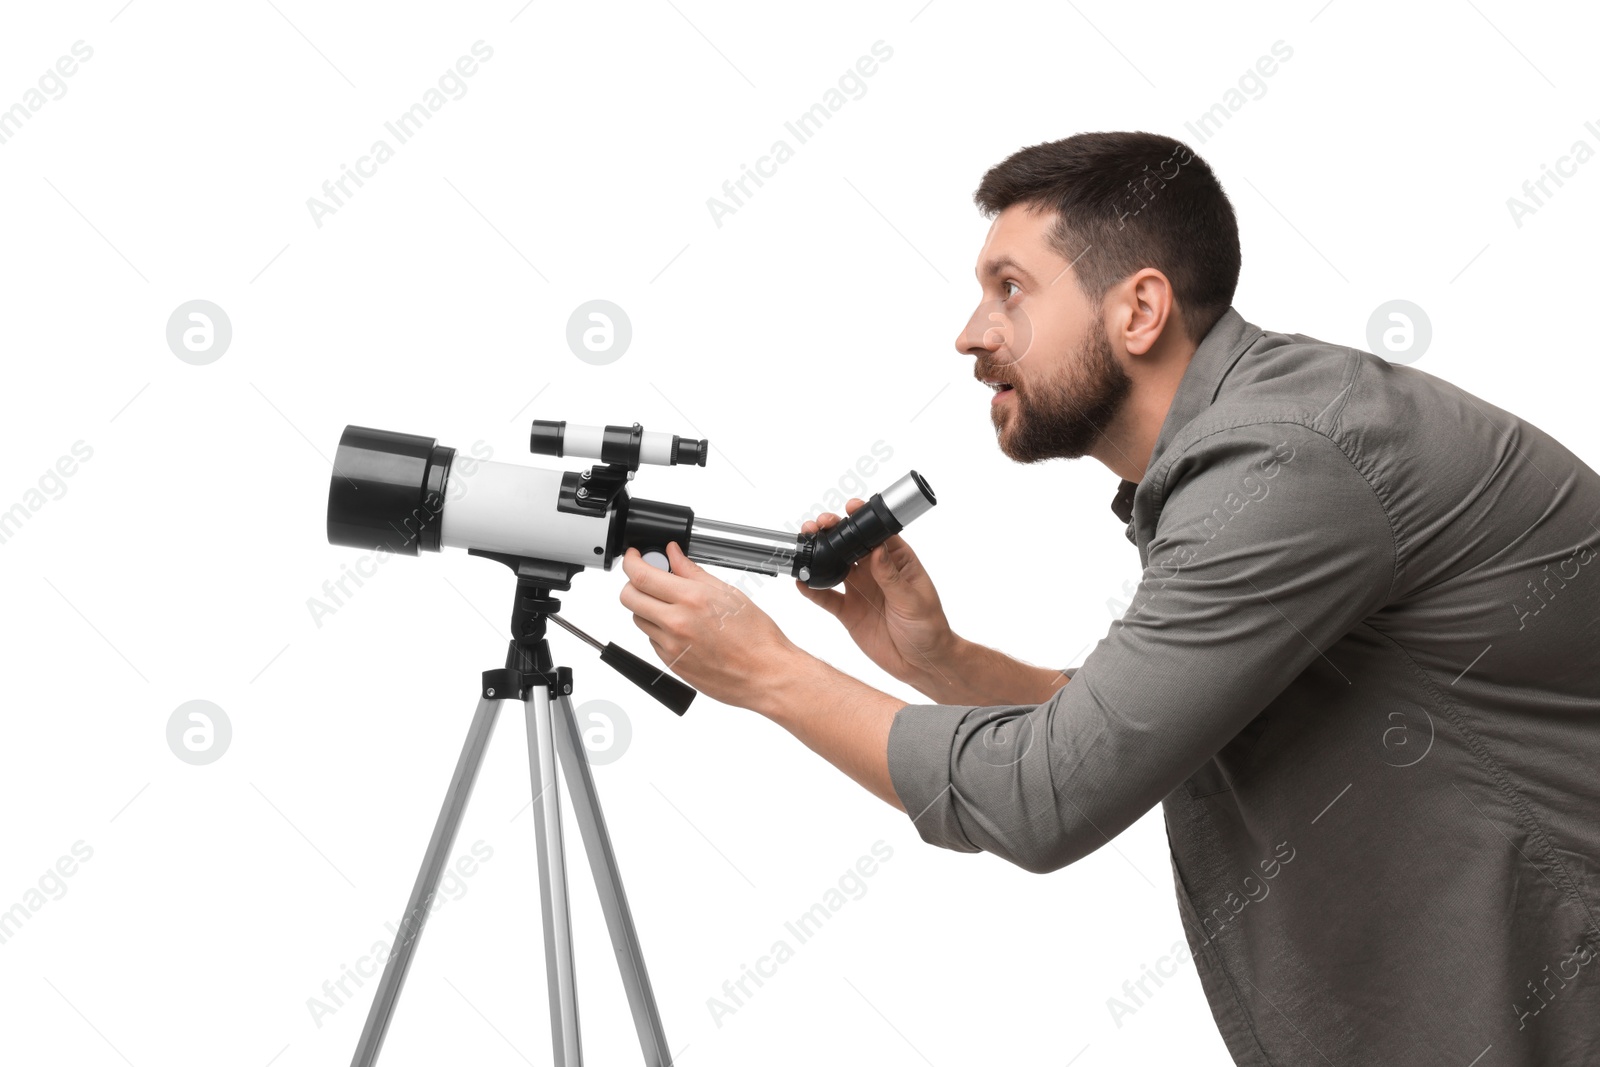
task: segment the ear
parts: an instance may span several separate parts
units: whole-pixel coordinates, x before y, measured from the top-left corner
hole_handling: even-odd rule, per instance
[[[1160,270],[1146,267],[1134,273],[1117,288],[1122,291],[1117,319],[1112,326],[1120,326],[1124,348],[1132,357],[1144,356],[1151,352],[1169,328],[1177,329],[1179,316],[1170,281]]]

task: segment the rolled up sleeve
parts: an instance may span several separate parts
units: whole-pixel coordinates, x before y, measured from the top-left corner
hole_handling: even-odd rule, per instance
[[[1305,425],[1275,422],[1229,428],[1192,442],[1174,461],[1149,475],[1159,510],[1141,581],[1128,609],[1051,699],[1038,705],[971,706],[912,704],[897,711],[888,737],[888,763],[894,788],[922,839],[957,852],[990,852],[1038,874],[1068,865],[1109,841],[1200,768],[1327,648],[1388,599],[1397,571],[1396,539],[1376,490],[1333,441]]]

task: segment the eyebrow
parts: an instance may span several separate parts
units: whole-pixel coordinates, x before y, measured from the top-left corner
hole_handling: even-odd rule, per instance
[[[1008,268],[1022,275],[1031,282],[1035,280],[1032,274],[1019,263],[1008,255],[1002,255],[985,263],[979,276],[997,276]]]

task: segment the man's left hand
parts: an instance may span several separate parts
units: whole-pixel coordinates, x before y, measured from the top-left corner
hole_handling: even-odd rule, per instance
[[[758,710],[763,694],[769,694],[791,657],[803,655],[770,618],[741,591],[697,566],[674,541],[666,550],[671,572],[660,570],[645,562],[637,549],[628,548],[621,564],[629,580],[618,596],[665,665],[686,682],[720,703]]]

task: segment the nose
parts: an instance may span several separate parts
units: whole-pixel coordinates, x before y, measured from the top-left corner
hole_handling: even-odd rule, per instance
[[[997,350],[1004,342],[1004,334],[999,317],[994,314],[994,301],[984,301],[977,306],[968,321],[955,340],[955,348],[962,354],[980,358]]]

